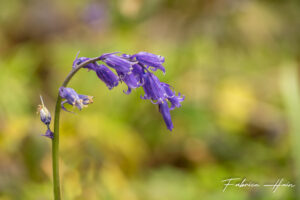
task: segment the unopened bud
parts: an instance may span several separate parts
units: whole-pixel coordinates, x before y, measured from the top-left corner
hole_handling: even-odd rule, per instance
[[[38,111],[40,114],[40,118],[41,120],[44,124],[49,125],[51,121],[51,115],[47,108],[45,106],[43,101],[42,96],[40,96],[42,104],[43,105],[38,105]]]

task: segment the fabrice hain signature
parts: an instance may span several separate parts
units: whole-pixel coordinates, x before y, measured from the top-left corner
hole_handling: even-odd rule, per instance
[[[269,184],[260,184],[255,182],[249,181],[245,178],[228,178],[230,179],[226,179],[222,180],[222,181],[224,185],[223,192],[225,192],[229,187],[248,188],[253,188],[264,187],[272,189],[273,194],[275,192],[276,192],[279,187],[287,187],[291,188],[295,187],[295,184],[290,183],[290,182],[283,179],[284,178],[277,179],[275,183]]]

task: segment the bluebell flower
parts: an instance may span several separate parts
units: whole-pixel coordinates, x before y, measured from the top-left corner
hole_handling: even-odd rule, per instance
[[[93,103],[92,96],[81,95],[77,94],[75,90],[71,88],[61,87],[60,87],[59,91],[61,98],[65,99],[66,100],[62,101],[61,106],[65,111],[69,111],[63,105],[67,103],[73,106],[76,106],[80,111],[83,107],[87,107],[88,104]]]
[[[148,68],[149,66],[151,70],[156,71],[158,69],[162,70],[165,74],[165,69],[162,64],[165,60],[163,56],[157,55],[151,53],[143,52],[139,52],[139,53],[132,55],[131,58],[134,58],[140,63],[147,66]]]
[[[47,125],[49,125],[51,121],[51,115],[47,108],[45,106],[41,95],[40,97],[42,105],[38,105],[38,111],[40,115],[40,118],[43,123]]]
[[[138,80],[136,76],[132,71],[130,72],[125,74],[123,73],[118,73],[119,76],[121,81],[122,81],[128,86],[128,90],[124,93],[126,94],[129,94],[133,88],[134,89],[140,87],[142,85],[139,80],[139,78]]]
[[[132,62],[122,57],[115,55],[115,53],[112,53],[108,54],[103,54],[101,57],[100,55],[100,59],[104,62],[109,66],[113,68],[119,73],[125,73],[123,74],[130,72],[132,69],[132,65],[136,64],[136,62]]]
[[[180,94],[179,92],[177,97],[176,95],[171,98],[168,98],[168,99],[171,104],[170,110],[172,110],[176,108],[177,107],[181,107],[181,104],[180,104],[183,100],[184,102],[185,96],[181,96],[181,92]]]
[[[143,78],[144,84],[143,82],[143,87],[145,94],[143,97],[140,98],[144,99],[150,99],[154,104],[163,102],[166,96],[166,93],[158,78],[153,74],[148,72],[144,74]]]
[[[145,73],[145,71],[141,65],[137,64],[136,64],[132,66],[133,70],[132,68],[132,72],[136,78],[139,82],[141,84],[143,84],[144,83],[143,78],[143,77]]]
[[[176,97],[176,93],[172,90],[170,85],[162,82],[161,85],[163,86],[166,93],[167,99],[171,104],[170,110],[176,109],[174,108],[177,107],[181,107],[180,101],[181,103],[185,98],[185,96],[181,96],[180,92]]]
[[[174,127],[171,119],[170,110],[168,104],[166,100],[163,100],[165,101],[159,103],[159,110],[161,114],[163,117],[165,123],[167,127],[171,132]]]
[[[42,105],[38,105],[38,111],[40,114],[40,118],[43,123],[47,126],[47,130],[45,134],[41,136],[46,136],[52,139],[53,139],[53,132],[51,131],[49,126],[51,121],[51,115],[47,108],[45,107],[42,96],[40,96],[41,101]]]
[[[159,81],[159,80],[156,76],[149,72],[148,72],[144,74],[144,81],[143,88],[145,93],[144,97],[141,98],[144,99],[150,99],[152,103],[160,105],[159,106],[159,110],[162,115],[164,120],[167,127],[170,131],[173,129],[173,125],[170,114],[170,110],[172,110],[176,107],[180,107],[181,105],[180,103],[184,100],[184,96],[181,96],[181,94],[176,95],[176,93],[171,89],[172,87],[168,84]],[[169,109],[168,100],[171,104],[171,106]]]
[[[95,70],[97,75],[106,85],[109,89],[113,89],[112,88],[117,86],[119,82],[117,75],[116,75],[106,66],[102,64],[100,65],[95,65],[94,71]]]
[[[80,64],[84,62],[89,60],[89,58],[85,57],[79,57],[81,58],[76,58],[73,62],[73,63],[72,67],[74,68]],[[94,63],[90,63],[88,64],[82,68],[87,68],[89,70],[94,70],[96,65],[98,64]]]
[[[54,134],[50,129],[48,126],[46,133],[43,135],[41,135],[49,138],[52,139],[54,138]]]

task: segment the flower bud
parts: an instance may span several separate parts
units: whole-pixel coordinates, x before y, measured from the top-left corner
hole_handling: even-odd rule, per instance
[[[49,125],[51,121],[51,115],[47,108],[45,106],[43,101],[42,96],[40,96],[42,105],[38,105],[38,111],[40,115],[40,118],[43,123],[47,125]]]
[[[54,134],[50,129],[48,126],[46,133],[41,136],[43,136],[47,137],[51,139],[55,138],[54,137]]]

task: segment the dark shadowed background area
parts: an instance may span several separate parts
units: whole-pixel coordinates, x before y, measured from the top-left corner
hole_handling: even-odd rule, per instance
[[[104,53],[117,51],[132,54],[142,51],[151,52],[165,57],[166,74],[156,73],[161,80],[169,83],[186,97],[181,108],[171,111],[174,127],[173,133],[167,130],[156,105],[141,99],[142,89],[137,89],[127,96],[122,92],[127,87],[122,84],[110,91],[93,73],[82,69],[69,84],[80,93],[94,96],[94,103],[77,114],[62,112],[61,117],[61,135],[60,144],[62,195],[64,200],[200,200],[300,199],[300,106],[299,83],[300,49],[300,2],[296,0],[265,0],[261,1],[241,0],[132,0],[92,1],[0,0],[0,200],[52,200],[51,143],[50,139],[40,136],[46,130],[36,113],[36,106],[40,104],[39,95],[43,96],[47,107],[53,114],[58,88],[70,70],[76,54],[80,49],[80,56],[95,57]],[[223,180],[231,177],[240,177],[261,184],[275,183],[277,179],[284,178],[284,183],[297,184],[294,188],[280,187],[274,194],[271,188],[244,188],[230,187],[223,193]]]

